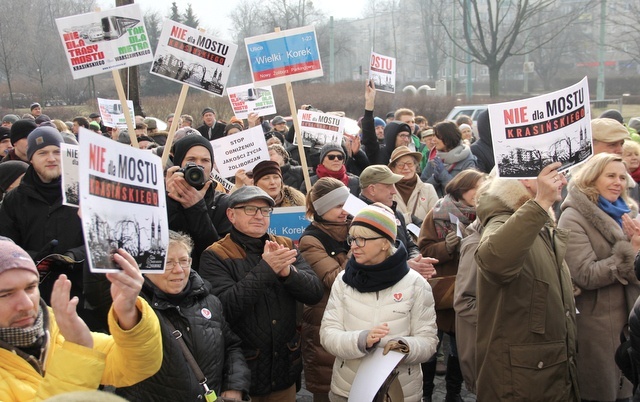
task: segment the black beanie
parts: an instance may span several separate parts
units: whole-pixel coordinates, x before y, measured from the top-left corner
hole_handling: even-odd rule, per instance
[[[207,139],[200,135],[187,135],[174,143],[173,147],[173,162],[175,166],[182,166],[182,163],[187,153],[192,147],[197,146],[204,146],[209,152],[213,164],[213,151],[211,143]]]
[[[11,132],[9,128],[8,127],[0,126],[0,141],[7,139],[10,139],[10,134]]]
[[[8,187],[15,181],[18,177],[26,172],[29,165],[25,162],[16,160],[10,160],[0,164],[0,192],[6,192]]]
[[[16,142],[23,138],[27,138],[30,133],[38,127],[36,123],[32,120],[22,119],[14,123],[11,127],[11,134],[10,136],[12,145],[16,146],[15,145]]]
[[[617,121],[621,124],[624,124],[624,120],[623,117],[619,111],[615,109],[609,109],[600,114],[599,118],[608,118],[613,119]]]
[[[52,145],[60,148],[60,144],[64,141],[59,131],[52,127],[44,126],[37,128],[30,133],[27,138],[27,158],[30,162],[34,153],[38,150]]]

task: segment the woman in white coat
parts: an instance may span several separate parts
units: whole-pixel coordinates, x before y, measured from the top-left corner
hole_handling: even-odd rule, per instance
[[[397,226],[393,212],[386,206],[376,203],[363,208],[354,218],[347,239],[350,244],[352,255],[345,268],[335,280],[321,324],[320,339],[323,347],[336,357],[333,367],[330,396],[330,401],[346,401],[349,396],[352,384],[362,359],[377,348],[382,348],[390,341],[396,341],[408,347],[409,352],[398,367],[399,374],[398,378],[403,390],[405,401],[418,402],[422,399],[422,375],[420,363],[427,361],[435,352],[438,341],[436,331],[434,301],[431,289],[425,279],[406,264],[407,252],[402,243],[396,242]]]

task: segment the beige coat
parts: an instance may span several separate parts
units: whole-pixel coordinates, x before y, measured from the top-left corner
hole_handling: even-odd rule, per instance
[[[517,180],[496,178],[490,183],[486,193],[478,200],[477,215],[485,227],[475,255],[478,271],[477,282],[477,377],[476,388],[478,401],[527,401],[564,402],[580,400],[577,382],[575,305],[569,270],[564,261],[568,238],[568,232],[554,228],[553,219],[532,197],[524,185]]]
[[[581,397],[587,400],[612,401],[630,397],[632,393],[631,383],[626,380],[614,361],[614,355],[616,348],[620,343],[619,335],[640,292],[640,287],[633,270],[633,264],[636,253],[618,224],[574,186],[570,185],[567,197],[562,205],[563,212],[557,226],[571,230],[566,259],[575,285],[581,289],[580,294],[576,298],[578,334],[578,353],[577,357],[578,375]]]
[[[401,212],[405,220],[406,224],[413,223],[412,215],[416,216],[420,221],[424,220],[427,214],[433,207],[439,198],[433,185],[423,182],[418,178],[417,183],[407,203],[406,204],[398,193],[394,194],[393,199],[397,204],[396,210]]]

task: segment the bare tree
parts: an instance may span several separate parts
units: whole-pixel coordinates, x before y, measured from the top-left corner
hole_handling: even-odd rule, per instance
[[[16,109],[12,84],[13,75],[20,64],[18,59],[21,47],[21,21],[14,16],[20,15],[18,8],[22,6],[17,2],[6,0],[0,2],[4,11],[0,15],[0,67],[8,86],[11,108]]]
[[[435,80],[439,79],[441,69],[445,60],[445,54],[442,48],[442,44],[445,43],[446,34],[438,20],[438,15],[433,11],[442,6],[440,0],[414,0],[414,6],[420,19],[420,27],[422,39],[424,45],[425,55],[428,65],[429,75],[431,79]]]
[[[454,34],[456,27],[451,25],[451,19],[441,21],[449,38],[454,42],[455,47],[465,53],[469,53],[477,63],[484,65],[488,68],[490,81],[490,97],[499,96],[499,74],[506,60],[513,56],[523,55],[544,46],[553,40],[580,15],[580,10],[589,6],[590,1],[568,6],[555,0],[456,0],[460,9],[456,12],[463,17],[456,20],[462,21],[464,41],[459,39]],[[535,45],[531,38],[535,36],[543,37]],[[555,24],[556,20],[565,22]],[[542,14],[547,18],[539,18]]]
[[[607,16],[607,22],[616,28],[611,36],[614,40],[610,42],[611,47],[631,57],[636,63],[640,64],[640,4],[636,1],[622,2],[617,4],[620,8],[619,12],[612,13]]]

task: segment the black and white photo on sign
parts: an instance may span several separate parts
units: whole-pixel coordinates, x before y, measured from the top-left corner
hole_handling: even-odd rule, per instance
[[[562,162],[561,171],[582,163],[588,159],[593,153],[588,82],[586,78],[580,82],[562,90],[532,98],[510,102],[489,105],[489,113],[494,153],[499,177],[524,178],[535,178],[543,167],[553,162]]]
[[[151,73],[210,93],[219,96],[223,95],[230,73],[232,63],[236,53],[237,47],[234,43],[218,39],[193,28],[183,25],[171,20],[165,20],[151,68]]]
[[[60,143],[61,159],[61,184],[63,191],[63,199],[62,204],[73,207],[79,207],[79,160],[78,155],[79,149],[78,145],[64,143]]]
[[[79,161],[80,205],[84,237],[87,244],[89,268],[91,272],[102,273],[117,269],[111,257],[118,248],[126,249],[136,260],[143,273],[164,273],[164,260],[168,243],[168,225],[163,174],[161,159],[146,150],[140,150],[114,141],[108,138],[96,135],[81,127],[80,137]]]
[[[394,93],[396,85],[395,81],[396,73],[396,60],[395,58],[372,52],[371,54],[369,70],[369,79],[374,82],[376,90],[385,92]]]
[[[113,127],[126,128],[127,125],[121,102],[118,100],[107,99],[101,98],[97,98],[99,111],[102,119],[102,123],[107,127]],[[127,106],[129,110],[132,121],[135,121],[133,101],[127,99]]]
[[[300,125],[301,135],[304,147],[320,148],[326,144],[331,143],[341,144],[344,132],[345,118],[332,114],[319,112],[308,110],[298,110],[298,118]],[[297,135],[294,139],[294,144],[297,145]]]

